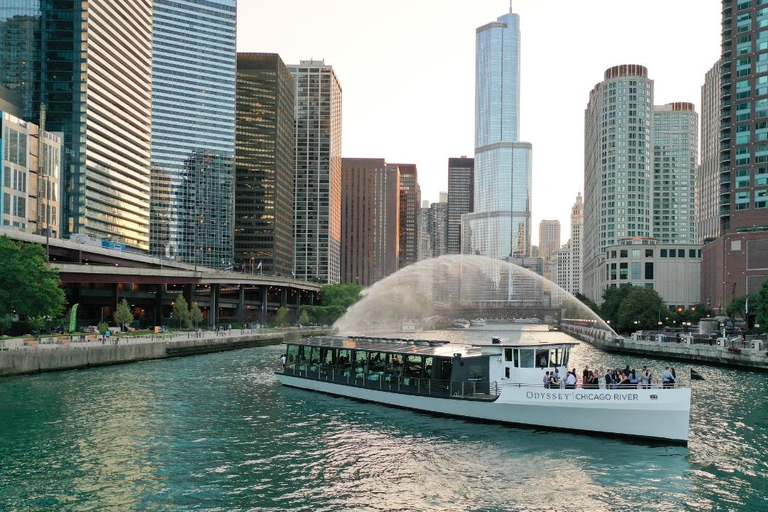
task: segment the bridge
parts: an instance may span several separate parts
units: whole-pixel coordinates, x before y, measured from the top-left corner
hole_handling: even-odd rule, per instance
[[[538,301],[495,301],[491,302],[481,302],[457,306],[435,307],[435,314],[452,318],[462,318],[467,319],[480,318],[502,322],[530,318],[537,318],[544,322],[559,322],[561,315],[561,309]]]
[[[128,302],[139,325],[145,327],[172,323],[171,312],[176,298],[181,293],[189,304],[198,302],[207,325],[218,325],[233,322],[263,322],[270,318],[279,307],[287,307],[295,312],[300,306],[318,304],[321,284],[296,280],[289,276],[229,272],[216,270],[150,256],[146,254],[107,248],[98,245],[31,234],[7,227],[1,227],[0,233],[14,240],[42,244],[47,250],[51,267],[57,267],[69,305],[78,304],[78,325],[93,325],[110,320],[118,303],[124,299]]]

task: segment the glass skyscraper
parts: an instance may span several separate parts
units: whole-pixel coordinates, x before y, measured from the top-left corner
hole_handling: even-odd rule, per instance
[[[20,96],[23,118],[40,125],[40,103],[46,104],[45,130],[64,133],[63,199],[62,231],[69,234],[82,233],[101,238],[110,238],[143,251],[149,248],[149,191],[152,37],[152,0],[139,0],[127,3],[114,0],[59,0],[54,2],[38,0],[14,0],[0,4],[0,84]]]
[[[214,268],[228,269],[233,267],[236,55],[236,0],[154,0],[152,119],[152,250],[154,254]]]
[[[467,239],[463,244],[463,252],[500,259],[530,255],[532,156],[532,144],[519,141],[520,66],[520,43],[519,16],[511,12],[476,30],[476,60],[474,212],[463,216],[463,232]]]

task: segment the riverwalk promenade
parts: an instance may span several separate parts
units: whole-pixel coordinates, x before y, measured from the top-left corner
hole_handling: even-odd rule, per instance
[[[679,339],[663,336],[639,336],[635,339],[616,336],[611,332],[595,328],[564,324],[559,327],[567,334],[607,352],[720,366],[768,372],[768,339],[751,337],[745,340],[738,338],[729,339],[722,337],[712,340],[712,344],[696,343],[692,336],[684,336]]]
[[[287,328],[283,329],[235,329],[219,331],[194,331],[174,333],[150,334],[143,336],[114,336],[106,338],[97,335],[49,336],[38,338],[17,338],[0,341],[0,377],[54,371],[77,369],[150,360],[210,353],[283,343],[314,335],[327,334],[327,330],[319,328]]]

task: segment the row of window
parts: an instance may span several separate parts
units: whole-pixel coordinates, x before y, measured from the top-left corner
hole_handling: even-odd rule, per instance
[[[609,259],[624,258],[630,257],[634,259],[639,259],[643,253],[645,258],[653,258],[655,249],[647,248],[645,249],[631,249],[611,250],[609,253]],[[686,258],[686,249],[659,249],[659,258]],[[694,259],[701,258],[701,249],[687,249],[688,253],[688,258]]]

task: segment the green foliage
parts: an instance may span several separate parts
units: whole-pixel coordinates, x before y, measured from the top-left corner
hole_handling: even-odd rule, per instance
[[[269,323],[270,326],[275,327],[282,327],[286,325],[288,319],[289,311],[288,307],[280,307],[276,312],[272,319]]]
[[[298,322],[303,326],[310,325],[311,321],[310,317],[306,310],[307,309],[305,309],[301,311]]]
[[[46,318],[39,316],[31,316],[27,318],[27,323],[34,333],[39,334],[42,329],[46,326]]]
[[[203,314],[197,302],[195,301],[192,306],[190,313],[190,319],[196,327],[203,321]]]
[[[346,312],[346,308],[339,306],[302,306],[300,310],[301,314],[305,313],[309,316],[310,320],[308,323],[315,325],[331,325]]]
[[[109,328],[108,324],[105,322],[100,322],[97,327],[99,334],[104,335]]]
[[[758,302],[754,310],[756,314],[755,324],[760,326],[760,330],[767,331],[768,329],[768,277],[763,283],[758,293]],[[752,306],[750,304],[750,310],[752,310]]]
[[[60,286],[61,282],[57,270],[48,266],[46,253],[41,245],[14,241],[4,235],[0,239],[0,315],[17,314],[21,316],[33,316],[45,318],[60,318],[66,304],[65,294]]]
[[[172,315],[175,321],[179,322],[179,328],[190,330],[192,326],[192,320],[190,310],[187,302],[182,294],[179,294],[175,300],[173,306]]]
[[[12,320],[10,316],[11,315],[3,315],[1,316],[0,317],[0,335],[4,335],[4,333],[8,330],[9,330],[12,325]]]
[[[340,284],[336,285],[326,285],[321,288],[321,303],[325,306],[340,306],[346,309],[361,299],[360,293],[365,288],[361,285],[349,284]]]
[[[617,324],[618,330],[626,332],[641,329],[652,329],[658,326],[660,311],[665,310],[666,308],[662,298],[655,290],[642,287],[631,287],[625,297],[622,301],[619,308]]]
[[[118,305],[114,314],[113,317],[116,323],[125,331],[125,325],[133,322],[134,318],[133,314],[125,298]]]
[[[617,288],[610,288],[606,289],[603,295],[603,302],[599,309],[600,315],[604,320],[609,321],[613,326],[618,326],[620,307],[623,301],[634,288],[628,284]],[[658,314],[655,310],[653,314]]]
[[[756,311],[761,300],[759,294],[751,293],[745,296],[735,297],[726,308],[725,312],[730,317],[734,319],[737,315],[746,320],[747,316],[745,309],[748,300],[749,313],[751,314]]]

